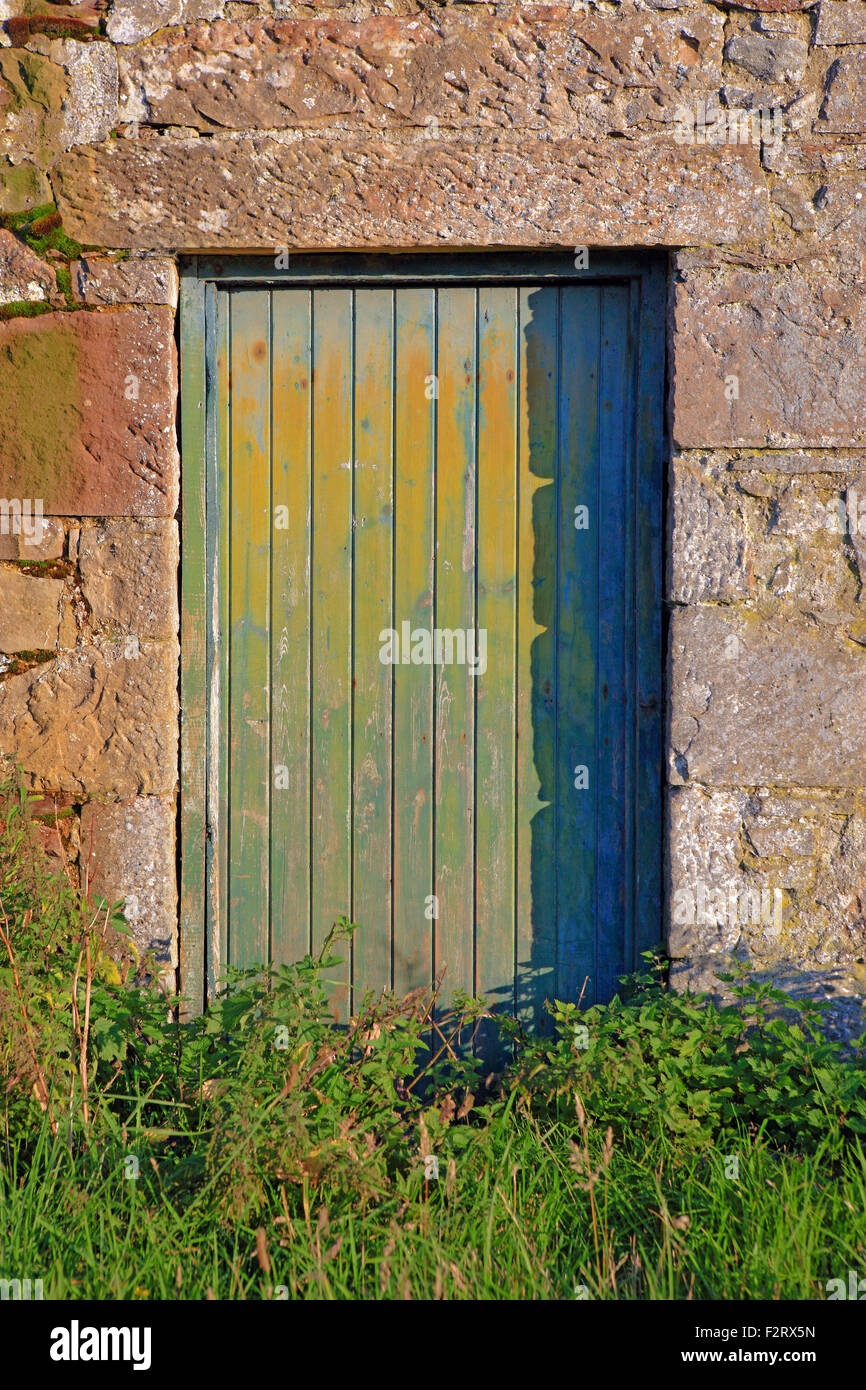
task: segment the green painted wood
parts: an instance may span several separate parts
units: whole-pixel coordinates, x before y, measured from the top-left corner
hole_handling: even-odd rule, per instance
[[[435,627],[449,632],[475,631],[477,395],[475,288],[455,287],[438,291],[436,478],[436,526]],[[435,904],[430,904],[434,929],[434,973],[444,972],[444,1001],[457,990],[474,991],[475,680],[467,665],[454,662],[436,667],[435,748]]]
[[[393,666],[381,661],[382,633],[393,626],[392,605],[394,530],[393,432],[394,406],[394,298],[391,290],[361,289],[355,295],[354,460],[354,583],[353,820],[353,919],[360,925],[354,941],[354,1009],[360,1007],[365,989],[378,995],[391,987],[392,724]]]
[[[190,466],[184,470],[181,522],[185,542],[181,600],[180,751],[181,762],[179,931],[180,935],[180,991],[183,997],[183,1017],[198,1015],[205,1001],[205,923],[200,900],[206,851],[207,817],[207,602],[205,451],[206,351],[205,312],[205,286],[192,267],[185,267],[181,283],[180,313],[183,350],[181,357],[181,446]]]
[[[352,753],[352,579],[353,423],[352,400],[353,305],[351,289],[317,290],[313,303],[313,508],[311,581],[312,593],[312,942],[317,952],[336,918],[351,913],[352,887],[352,857],[350,812]],[[334,1000],[335,1015],[345,1021],[350,1005],[351,962],[347,952],[346,964],[340,969]]]
[[[444,966],[449,989],[474,985],[527,1021],[539,1021],[545,997],[606,997],[640,948],[659,939],[661,888],[661,503],[664,268],[600,252],[591,274],[578,274],[560,253],[531,259],[508,255],[294,259],[288,276],[253,275],[254,261],[216,268],[204,260],[182,324],[187,366],[195,382],[193,338],[204,333],[206,427],[197,433],[186,402],[184,566],[195,565],[194,518],[206,518],[205,575],[184,588],[184,686],[208,705],[204,899],[193,874],[203,850],[195,825],[181,870],[188,954],[205,920],[212,978],[219,960],[288,959],[319,943],[337,915],[348,911],[362,924],[334,1004],[343,1018],[368,988],[424,986]],[[404,661],[393,667],[380,661],[381,632],[406,620],[413,631],[487,632],[487,670],[473,678],[465,665]],[[182,813],[202,804],[194,766],[184,761]],[[589,768],[589,793],[574,789],[574,766]],[[589,506],[590,528],[574,529],[574,506]],[[203,650],[193,634],[202,610],[210,627]],[[286,768],[287,786],[276,788],[275,767]]]
[[[435,371],[435,292],[430,289],[399,289],[395,291],[394,480],[395,511],[394,628],[403,635],[404,622],[412,634],[426,632],[432,644],[434,588],[434,400],[428,393]],[[394,665],[393,758],[393,985],[400,993],[432,980],[432,922],[425,915],[428,898],[433,892],[432,829],[434,724],[433,720],[433,665],[412,662],[413,651],[402,644],[400,665]]]
[[[229,575],[231,663],[228,708],[229,730],[229,952],[232,963],[247,966],[266,961],[270,953],[269,922],[269,826],[271,770],[270,741],[270,451],[271,441],[270,396],[271,367],[269,306],[267,296],[253,290],[238,290],[231,295],[231,447],[230,480],[231,554]]]
[[[484,288],[478,291],[477,608],[478,641],[486,634],[487,661],[476,677],[476,987],[495,1007],[513,1009],[515,943],[514,939],[516,666],[517,432],[517,290],[513,287]]]
[[[555,681],[557,722],[555,798],[554,802],[557,946],[557,997],[572,1000],[583,996],[586,1003],[595,1002],[595,917],[596,911],[599,784],[597,705],[599,571],[603,540],[607,540],[608,518],[599,516],[598,387],[601,303],[601,289],[565,287],[560,292],[558,499],[558,603],[555,657]],[[585,518],[575,508],[586,508],[587,529],[578,529],[575,523]]]
[[[516,1013],[528,1027],[545,1022],[544,1001],[555,993],[556,945],[556,875],[554,871],[554,797],[556,737],[555,654],[557,595],[557,406],[559,289],[551,286],[519,289],[517,642],[516,661],[516,873],[515,896],[516,950]]]
[[[208,997],[213,997],[225,964],[230,960],[228,949],[230,824],[229,819],[229,781],[231,742],[224,732],[232,728],[229,710],[230,668],[231,465],[230,318],[231,297],[208,284],[206,302],[209,381],[207,396],[207,443],[208,447],[207,490],[207,575],[210,580],[208,647],[209,698],[208,766],[208,840],[207,877]]]
[[[312,472],[312,293],[305,288],[272,294],[273,352],[273,413],[271,539],[271,633],[272,770],[270,820],[271,939],[274,959],[287,964],[299,959],[310,949],[310,804],[311,800],[310,711],[311,646],[310,583]]]

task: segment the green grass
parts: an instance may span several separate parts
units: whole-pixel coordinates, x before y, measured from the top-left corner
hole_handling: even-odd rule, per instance
[[[726,1179],[723,1158],[630,1142],[615,1146],[605,1180],[596,1187],[599,1215],[599,1251],[594,1244],[590,1204],[570,1164],[571,1126],[546,1126],[512,1113],[484,1128],[446,1175],[425,1184],[421,1165],[399,1176],[390,1195],[360,1210],[337,1190],[317,1194],[308,1183],[287,1196],[288,1216],[279,1198],[253,1221],[224,1221],[207,1185],[181,1195],[173,1188],[171,1159],[160,1155],[158,1176],[146,1158],[137,1180],[124,1178],[123,1154],[106,1148],[85,1161],[43,1133],[37,1155],[3,1175],[3,1276],[43,1278],[45,1298],[269,1298],[283,1285],[289,1298],[420,1298],[515,1299],[632,1298],[811,1299],[825,1297],[825,1281],[865,1267],[866,1168],[861,1154],[833,1162],[821,1149],[806,1157],[779,1156],[744,1136],[740,1144],[740,1181]],[[262,1221],[267,1255],[259,1264],[256,1232]]]
[[[14,780],[0,788],[0,1278],[42,1279],[45,1298],[116,1299],[695,1299],[825,1299],[827,1281],[866,1272],[866,1075],[862,1039],[848,1052],[821,1036],[819,1011],[752,982],[745,966],[731,982],[735,1004],[721,1008],[671,994],[654,959],[605,1007],[551,1006],[549,1028],[535,1035],[506,1022],[509,1065],[486,1076],[467,1045],[486,1013],[484,1002],[459,997],[447,1008],[430,993],[367,1000],[347,1026],[335,1029],[330,1011],[337,952],[357,928],[339,922],[320,956],[269,972],[236,972],[205,1018],[178,1025],[154,983],[156,965],[133,949],[121,913],[71,882],[49,876],[33,836],[29,797]]]

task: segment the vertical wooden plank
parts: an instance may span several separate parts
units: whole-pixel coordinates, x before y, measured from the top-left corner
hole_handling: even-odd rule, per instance
[[[594,1002],[598,994],[595,965],[597,820],[599,790],[596,691],[599,640],[598,627],[600,528],[598,484],[598,375],[601,293],[597,287],[566,286],[561,289],[559,428],[559,612],[556,659],[557,722],[556,849],[557,875],[557,998],[577,1001],[583,989],[584,1005]]]
[[[514,287],[481,288],[478,293],[477,640],[482,650],[486,634],[486,663],[482,662],[476,679],[476,987],[496,1008],[514,1008],[515,748],[516,575],[517,508],[516,504],[517,394],[517,291]],[[498,1057],[491,1029],[486,1044],[494,1061]]]
[[[309,949],[310,893],[310,683],[311,413],[311,293],[307,288],[273,290],[273,461],[271,531],[272,618],[271,623],[272,759],[270,853],[272,950],[275,961],[288,963],[300,959]]]
[[[599,571],[598,668],[596,681],[598,789],[596,989],[600,998],[609,999],[618,989],[618,978],[625,970],[625,924],[631,907],[632,769],[633,674],[627,639],[632,595],[631,512],[627,490],[630,406],[627,389],[629,350],[627,286],[609,286],[601,289],[601,318],[599,404],[599,528],[603,541]]]
[[[522,287],[519,292],[518,513],[517,615],[516,842],[516,1015],[528,1026],[536,1027],[547,1020],[542,1004],[555,993],[556,938],[554,817],[556,749],[555,653],[557,597],[557,343],[559,291],[554,286],[539,288]]]
[[[183,480],[181,521],[184,551],[181,603],[180,847],[181,851],[179,918],[180,990],[183,996],[182,1014],[186,1018],[200,1014],[205,998],[205,899],[202,890],[206,858],[207,670],[206,653],[208,620],[205,548],[207,532],[205,489],[206,466],[205,435],[206,379],[205,290],[191,264],[182,271],[180,309],[181,347],[181,444],[183,460]]]
[[[313,530],[312,553],[312,877],[311,894],[313,950],[317,951],[337,917],[351,913],[351,701],[352,489],[353,467],[352,410],[352,290],[328,289],[313,292]],[[335,1015],[346,1018],[351,974],[350,952],[344,951],[346,963],[341,969],[334,1000]]]
[[[231,749],[229,704],[231,643],[230,638],[231,500],[231,444],[229,371],[230,355],[230,292],[211,283],[207,289],[209,374],[208,421],[209,469],[207,483],[208,540],[207,569],[212,578],[208,636],[209,677],[208,798],[208,995],[213,998],[229,956],[229,869],[231,830],[229,811],[229,773]]]
[[[475,632],[476,420],[476,295],[473,287],[443,288],[438,293],[438,336],[437,373],[438,395],[436,467],[437,486],[435,626],[444,632]],[[474,991],[474,726],[475,680],[466,662],[437,666],[435,721],[435,889],[439,915],[435,922],[434,973],[446,969],[443,996],[447,1002],[455,990]]]
[[[430,982],[432,967],[432,921],[425,918],[425,897],[433,893],[432,841],[433,755],[433,685],[432,650],[434,526],[434,396],[429,389],[435,370],[435,292],[428,288],[395,290],[395,527],[394,626],[401,639],[400,663],[394,667],[393,979],[399,993]]]
[[[654,262],[638,280],[632,281],[635,368],[631,387],[634,399],[634,459],[633,508],[636,519],[634,596],[636,656],[636,780],[633,816],[635,824],[634,935],[628,946],[627,968],[636,968],[640,952],[658,946],[663,933],[662,837],[660,831],[664,821],[663,786],[664,755],[662,594],[663,590],[663,527],[662,482],[664,474],[664,396],[666,273],[664,263]]]
[[[269,798],[271,778],[269,648],[270,496],[270,320],[268,296],[256,290],[231,292],[231,561],[230,586],[231,675],[229,705],[231,756],[229,775],[230,831],[230,951],[233,965],[243,966],[266,961],[269,954]]]
[[[353,918],[360,926],[355,938],[353,1008],[358,1009],[368,988],[378,994],[391,986],[391,888],[392,696],[393,666],[381,662],[382,633],[392,628],[393,470],[393,292],[388,289],[360,289],[356,292],[354,432],[355,444],[354,556],[353,573],[354,608],[353,811]]]

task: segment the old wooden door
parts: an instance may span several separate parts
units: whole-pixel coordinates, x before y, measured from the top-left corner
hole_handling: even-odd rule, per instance
[[[587,269],[560,254],[546,257],[293,258],[283,275],[254,261],[190,266],[184,301],[184,729],[183,958],[188,992],[208,991],[222,962],[290,961],[317,947],[341,913],[359,923],[338,1004],[345,1017],[368,989],[405,991],[446,971],[446,989],[463,988],[532,1020],[546,998],[604,1000],[640,950],[660,939],[660,598],[662,274],[654,263],[597,255]]]

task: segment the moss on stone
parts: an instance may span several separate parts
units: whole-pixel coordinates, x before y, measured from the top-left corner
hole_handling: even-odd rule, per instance
[[[6,21],[5,29],[14,45],[23,45],[31,35],[42,34],[52,38],[71,38],[84,42],[103,39],[97,28],[80,19],[49,14],[39,14],[13,18]]]
[[[74,309],[76,305],[72,291],[72,282],[70,270],[67,265],[58,265],[54,266],[57,283],[66,300],[67,308]]]
[[[50,202],[35,206],[30,209],[8,214],[0,218],[0,225],[12,231],[17,231],[49,215],[56,210],[54,204]]]
[[[46,236],[54,229],[61,226],[62,220],[60,215],[56,208],[50,207],[45,214],[30,221],[27,225],[28,236],[39,238]]]
[[[30,318],[53,312],[52,306],[43,302],[29,301],[13,301],[0,306],[0,321],[6,321],[14,318],[25,317]]]
[[[63,231],[61,217],[54,203],[40,205],[31,210],[0,218],[0,225],[13,232],[37,255],[45,259],[48,250],[59,252],[67,263],[59,265],[54,257],[50,264],[69,310],[81,307],[74,300],[69,263],[80,258],[83,248]],[[16,302],[0,308],[0,318],[6,319],[51,311],[52,306]]]
[[[77,439],[82,417],[79,378],[79,345],[73,326],[74,316],[61,312],[47,318],[44,324],[7,329],[0,347],[0,370],[4,383],[4,413],[6,420],[4,447],[26,473],[34,496],[52,496],[58,476],[68,472],[73,459],[73,442]]]
[[[43,255],[49,249],[58,251],[69,261],[79,259],[82,253],[82,246],[63,231],[61,215],[54,204],[50,203],[35,208],[30,212],[8,217],[3,220],[3,225],[23,238],[27,245],[38,255]]]
[[[13,676],[18,675],[55,659],[57,654],[54,650],[44,650],[22,651],[5,658],[5,662],[8,662],[0,673],[0,682]]]
[[[17,567],[20,571],[33,576],[43,578],[51,578],[64,580],[72,576],[75,572],[75,568],[68,560],[58,559],[51,560],[31,561],[19,561]]]
[[[43,171],[30,164],[23,164],[12,167],[0,167],[0,210],[5,209],[5,214],[0,213],[0,225],[11,226],[10,218],[29,217],[49,190],[47,179]]]

